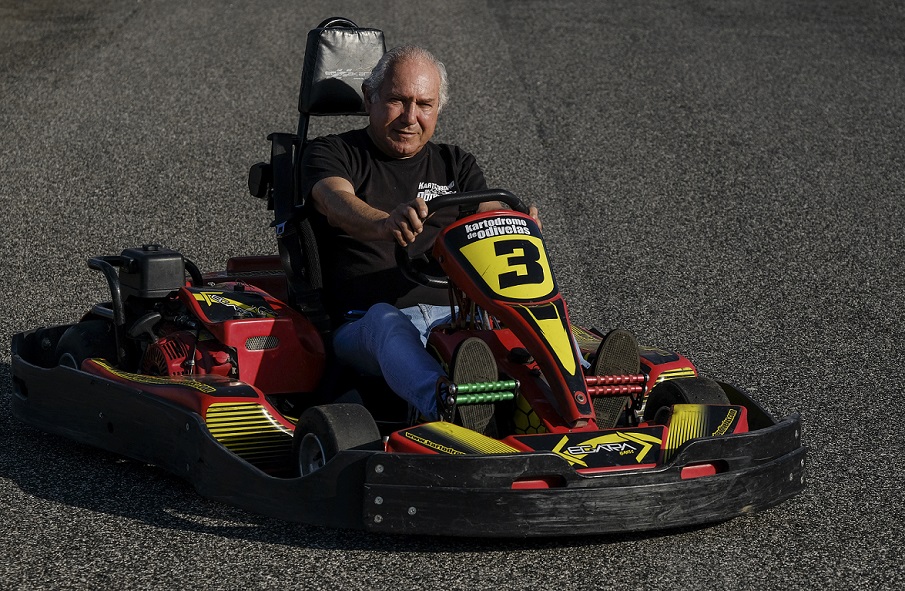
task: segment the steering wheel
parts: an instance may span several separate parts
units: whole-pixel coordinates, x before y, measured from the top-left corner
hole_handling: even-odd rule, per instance
[[[427,202],[428,215],[446,207],[477,206],[484,202],[491,201],[499,201],[522,213],[529,214],[529,209],[520,198],[507,190],[499,189],[486,190],[452,193],[436,197]],[[447,288],[449,284],[448,277],[430,274],[426,270],[429,263],[429,259],[426,253],[412,258],[410,251],[411,246],[403,247],[397,243],[395,250],[395,259],[403,275],[411,281],[433,288]]]

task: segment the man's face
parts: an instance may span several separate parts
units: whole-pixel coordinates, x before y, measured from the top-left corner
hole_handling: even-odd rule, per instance
[[[404,59],[388,69],[382,85],[374,97],[366,97],[365,103],[369,119],[368,133],[379,149],[389,156],[396,158],[408,158],[416,155],[431,138],[435,129],[438,115],[440,78],[436,67],[428,61],[420,59]]]

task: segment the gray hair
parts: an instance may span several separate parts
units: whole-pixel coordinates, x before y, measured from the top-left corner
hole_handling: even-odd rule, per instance
[[[402,61],[409,60],[422,59],[430,62],[437,68],[440,80],[438,113],[448,101],[448,79],[445,65],[441,62],[429,51],[421,47],[408,45],[394,48],[385,53],[362,84],[363,89],[369,101],[373,101],[383,83],[386,73],[391,67]]]

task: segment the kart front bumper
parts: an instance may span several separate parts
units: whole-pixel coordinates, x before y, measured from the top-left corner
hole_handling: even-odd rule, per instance
[[[803,490],[805,449],[800,443],[801,431],[797,415],[765,429],[736,436],[689,441],[668,467],[585,476],[576,473],[565,460],[553,454],[454,457],[404,454],[376,454],[369,459],[365,470],[363,528],[382,532],[499,537],[566,536],[666,529],[717,522],[771,507]],[[725,469],[714,475],[682,480],[683,467],[715,462]],[[528,479],[561,484],[550,488],[513,489],[513,484]]]

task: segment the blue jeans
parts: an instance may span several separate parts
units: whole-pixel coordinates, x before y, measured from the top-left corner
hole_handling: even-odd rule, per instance
[[[432,327],[451,321],[450,306],[421,305],[400,309],[388,304],[373,305],[360,319],[346,323],[336,330],[333,337],[333,347],[338,359],[365,375],[382,376],[393,391],[416,408],[426,419],[435,420],[438,416],[435,395],[436,383],[439,377],[446,375],[438,362],[424,348]]]

